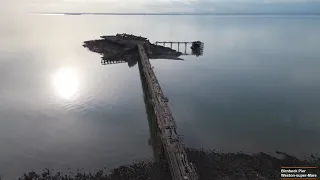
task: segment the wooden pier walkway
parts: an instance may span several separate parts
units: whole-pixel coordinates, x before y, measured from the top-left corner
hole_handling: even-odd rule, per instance
[[[154,108],[154,113],[156,117],[156,123],[160,132],[160,136],[163,146],[169,167],[172,178],[172,180],[198,180],[199,178],[196,172],[194,165],[188,161],[186,153],[184,148],[182,144],[176,131],[177,127],[176,125],[170,109],[167,103],[167,99],[164,95],[149,60],[148,55],[148,47],[144,44],[137,44],[138,49],[140,57],[140,62],[139,62],[141,69],[138,70],[143,71],[139,73],[145,77],[140,80],[146,80],[142,84],[147,84],[150,97],[149,101],[150,101]]]

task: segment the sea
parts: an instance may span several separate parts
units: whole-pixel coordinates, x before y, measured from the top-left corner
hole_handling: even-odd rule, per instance
[[[91,52],[82,46],[84,41],[96,39],[103,35],[114,35],[118,33],[127,33],[147,37],[151,42],[162,41],[202,41],[204,45],[203,56],[183,55],[184,61],[178,61],[159,59],[150,61],[166,96],[178,127],[177,131],[182,137],[186,147],[216,150],[227,152],[237,152],[252,153],[263,152],[272,154],[281,151],[301,158],[320,152],[320,16],[278,15],[228,15],[188,16],[104,16],[84,15],[74,16],[52,15],[28,15],[21,19],[10,20],[0,24],[0,134],[0,176],[4,179],[18,178],[25,172],[34,171],[41,172],[43,168],[58,169],[63,172],[79,170],[87,172],[102,169],[110,170],[119,166],[152,159],[153,153],[150,144],[150,134],[137,65],[131,68],[126,63],[105,65],[101,65],[100,59],[101,55]]]

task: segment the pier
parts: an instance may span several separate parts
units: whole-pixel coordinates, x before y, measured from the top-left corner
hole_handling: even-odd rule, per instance
[[[138,44],[137,47],[139,52],[140,60],[138,63],[142,84],[147,90],[148,97],[147,101],[153,106],[153,111],[156,121],[157,126],[157,130],[161,140],[163,148],[172,178],[174,180],[197,180],[198,176],[195,168],[193,164],[188,161],[187,156],[181,141],[176,131],[177,127],[170,109],[167,103],[168,100],[163,93],[149,60],[147,53],[143,44]]]
[[[199,41],[190,42],[178,41],[156,41],[155,44],[157,45],[162,44],[165,48],[167,44],[171,44],[170,45],[171,50],[173,48],[173,44],[177,44],[177,50],[180,51],[180,46],[181,44],[184,45],[184,51],[183,55],[192,55],[201,56],[203,53],[203,43]],[[192,50],[191,54],[189,53],[187,53],[188,45],[190,45]]]
[[[203,43],[199,41],[189,42],[156,42],[154,45],[148,39],[140,36],[136,36],[128,34],[118,34],[114,36],[101,36],[102,39],[87,41],[85,41],[83,46],[94,52],[98,53],[102,55],[101,62],[104,65],[110,64],[127,63],[129,67],[133,67],[136,64],[138,64],[144,99],[150,132],[150,139],[148,144],[152,146],[153,151],[156,161],[160,162],[163,175],[156,178],[160,180],[198,180],[199,178],[196,169],[193,163],[189,162],[185,149],[177,132],[177,127],[171,111],[168,105],[168,99],[163,93],[160,85],[154,72],[149,59],[160,59],[183,60],[178,56],[185,55],[192,55],[201,56],[203,53]],[[179,52],[179,47],[181,43],[185,44],[185,53]],[[172,49],[172,44],[178,44],[178,51]],[[191,53],[187,53],[187,45],[191,43]],[[171,48],[165,46],[167,43],[171,43]],[[159,43],[163,44],[163,46],[159,45]]]

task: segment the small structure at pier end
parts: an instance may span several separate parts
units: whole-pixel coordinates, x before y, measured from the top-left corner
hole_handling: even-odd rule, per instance
[[[140,77],[142,85],[144,100],[149,123],[151,138],[151,142],[150,143],[153,147],[156,160],[160,161],[163,166],[163,171],[167,171],[169,169],[172,180],[199,180],[195,165],[189,161],[180,137],[177,133],[177,127],[173,116],[171,110],[168,105],[168,99],[163,93],[159,83],[151,65],[149,59],[162,59],[183,60],[178,56],[187,55],[185,48],[185,54],[168,47],[165,47],[165,43],[162,42],[164,46],[150,43],[148,39],[143,37],[125,34],[118,34],[114,36],[101,36],[102,39],[89,41],[85,41],[83,46],[94,52],[102,54],[102,64],[127,63],[131,67],[138,63]],[[203,54],[203,43],[199,41],[191,42],[190,41],[192,53],[188,55],[194,55],[199,56]],[[189,42],[184,42],[186,48],[188,43]],[[171,46],[175,42],[170,42]]]
[[[188,42],[156,42],[155,44],[151,43],[148,39],[140,36],[136,36],[128,34],[115,34],[117,35],[105,36],[101,36],[100,35],[101,39],[91,40],[84,42],[83,47],[88,48],[90,51],[98,53],[102,55],[101,64],[105,65],[109,64],[128,63],[128,66],[131,67],[138,63],[139,55],[137,49],[137,44],[145,44],[146,46],[147,54],[149,59],[157,59],[180,60],[184,60],[179,56],[184,55],[189,55],[202,56],[204,44],[200,41]],[[172,49],[173,44],[178,44],[177,50]],[[180,49],[180,44],[184,44],[185,48]],[[189,53],[187,48],[189,44],[190,46],[191,53]],[[166,47],[167,43],[171,45],[171,47]],[[181,49],[184,52],[180,52]],[[157,45],[160,43],[162,45]]]

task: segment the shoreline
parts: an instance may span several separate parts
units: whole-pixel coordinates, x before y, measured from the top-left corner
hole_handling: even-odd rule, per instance
[[[231,180],[235,179],[240,180],[258,180],[279,179],[281,166],[315,166],[320,167],[320,158],[311,155],[307,160],[301,160],[295,157],[282,152],[276,152],[284,157],[282,158],[278,158],[262,152],[249,155],[250,154],[238,153],[225,153],[212,150],[194,149],[187,148],[186,150],[189,160],[194,163],[196,167],[201,180]],[[123,165],[115,168],[109,172],[104,172],[102,169],[94,173],[85,172],[81,172],[66,174],[61,173],[57,171],[53,171],[45,169],[41,175],[34,172],[30,172],[23,175],[19,180],[38,180],[39,178],[42,180],[71,180],[88,179],[111,180],[156,180],[170,179],[170,175],[163,170],[161,164],[160,164],[152,160],[148,161],[143,161],[137,162],[127,165]]]

